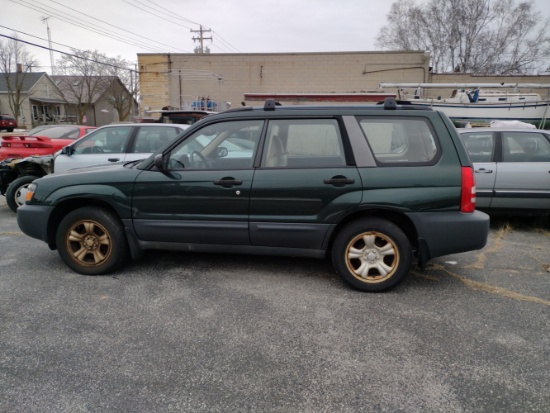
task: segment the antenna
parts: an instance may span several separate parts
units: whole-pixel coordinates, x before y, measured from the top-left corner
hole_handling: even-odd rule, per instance
[[[51,71],[52,75],[55,75],[55,71],[53,53],[53,49],[52,45],[50,29],[49,27],[48,20],[51,17],[47,16],[49,17],[45,17],[41,18],[42,22],[46,22],[47,27],[48,43],[49,48],[50,58]]]

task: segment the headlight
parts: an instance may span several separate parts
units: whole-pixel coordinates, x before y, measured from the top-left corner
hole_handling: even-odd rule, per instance
[[[27,187],[27,191],[25,197],[25,202],[27,202],[31,200],[35,192],[37,186],[33,183],[32,183]]]

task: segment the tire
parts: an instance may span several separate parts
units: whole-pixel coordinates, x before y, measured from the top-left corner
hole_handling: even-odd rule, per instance
[[[5,130],[8,132],[12,132],[15,130],[12,128],[10,128]]]
[[[14,212],[17,212],[18,207],[24,203],[27,190],[28,186],[35,180],[39,178],[36,176],[23,176],[16,179],[10,183],[6,191],[6,202],[11,210]]]
[[[68,267],[83,275],[104,275],[114,272],[127,261],[129,248],[122,224],[116,215],[103,208],[91,207],[84,207],[75,210],[66,215],[61,221],[56,231],[56,242],[59,255]]]
[[[342,228],[337,235],[334,242],[332,252],[332,259],[335,270],[345,283],[358,290],[370,292],[379,292],[393,288],[402,281],[410,269],[412,260],[412,249],[408,238],[398,226],[384,219],[373,217],[356,220]]]

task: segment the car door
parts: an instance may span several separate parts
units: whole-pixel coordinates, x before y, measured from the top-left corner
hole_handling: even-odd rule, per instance
[[[136,233],[140,239],[153,242],[226,245],[250,245],[248,230],[248,220],[250,192],[254,173],[253,160],[256,153],[264,120],[240,120],[222,122],[206,125],[188,137],[162,156],[164,160],[163,171],[154,168],[141,173],[135,183],[133,199],[133,220]]]
[[[125,160],[125,153],[136,127],[132,125],[117,125],[103,127],[91,132],[71,145],[55,158],[54,163],[54,172],[60,172],[76,168],[121,162]]]
[[[548,135],[541,132],[502,131],[502,161],[498,163],[494,199],[490,207],[499,208],[524,209],[543,209],[550,210],[550,141]]]
[[[493,200],[495,187],[495,182],[497,175],[497,164],[495,161],[496,133],[492,131],[481,130],[459,134],[462,140],[473,164],[475,174],[476,192],[476,206],[482,208],[490,208]]]
[[[260,168],[256,170],[252,187],[250,205],[250,236],[253,246],[280,247],[289,247],[314,250],[322,249],[326,234],[341,212],[358,204],[361,198],[361,181],[356,167],[350,166],[345,154],[343,138],[337,119],[276,119],[269,121]]]

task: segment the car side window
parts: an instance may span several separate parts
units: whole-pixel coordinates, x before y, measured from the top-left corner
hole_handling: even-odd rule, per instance
[[[299,119],[297,120],[271,120],[268,127],[265,147],[262,158],[262,167],[271,168],[312,168],[346,166],[346,163],[342,140],[338,123],[335,119]]]
[[[158,151],[161,147],[165,146],[174,141],[181,131],[181,129],[173,127],[162,127],[149,126],[145,127],[139,127],[132,152],[137,153],[153,153]]]
[[[437,161],[439,154],[438,145],[435,136],[427,119],[411,118],[365,117],[358,120],[378,165],[387,166],[431,165]]]
[[[187,138],[172,150],[168,156],[167,165],[169,169],[224,169],[228,170],[235,169],[247,169],[252,167],[254,158],[262,130],[264,120],[246,120],[244,121],[229,121],[206,125]]]
[[[120,126],[118,127],[110,127],[91,132],[73,145],[73,153],[78,154],[105,153],[120,153],[124,152],[133,128],[132,126]]]
[[[550,143],[548,139],[544,134],[540,133],[512,132],[503,132],[503,162],[550,162]]]
[[[460,133],[461,140],[462,140],[472,162],[492,162],[494,151],[494,136],[493,132],[487,131],[479,131],[481,132]]]

